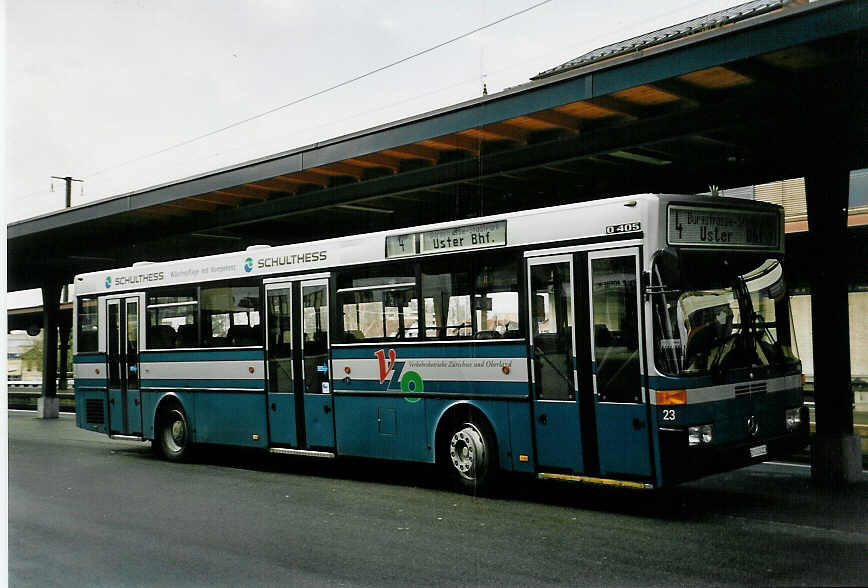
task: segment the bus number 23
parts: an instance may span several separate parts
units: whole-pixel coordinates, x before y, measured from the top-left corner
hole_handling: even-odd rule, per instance
[[[676,419],[676,413],[675,409],[663,409],[663,420],[666,421],[675,421]]]

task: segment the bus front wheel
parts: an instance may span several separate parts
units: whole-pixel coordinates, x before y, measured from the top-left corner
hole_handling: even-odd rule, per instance
[[[451,429],[449,434],[445,438],[444,457],[443,461],[452,482],[459,489],[466,492],[483,493],[489,489],[496,469],[496,459],[491,435],[485,426],[472,421],[463,422],[459,420]]]
[[[188,420],[182,407],[174,403],[162,411],[158,424],[157,438],[162,456],[171,461],[182,461],[188,459],[192,451],[192,438]]]

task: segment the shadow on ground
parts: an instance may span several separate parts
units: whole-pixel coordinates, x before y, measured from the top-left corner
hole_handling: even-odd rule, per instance
[[[809,470],[802,467],[761,464],[753,467],[717,475],[664,490],[632,490],[555,481],[541,481],[530,475],[501,473],[493,490],[485,494],[487,499],[521,501],[652,518],[701,521],[716,516],[747,517],[868,534],[868,486],[866,482],[836,489],[818,487],[811,482]],[[435,491],[453,492],[443,472],[436,465],[355,458],[324,459],[277,455],[251,449],[213,446],[197,447],[194,460],[197,464],[289,475],[297,475],[419,488]],[[147,445],[118,448],[113,451],[141,459],[160,460]]]

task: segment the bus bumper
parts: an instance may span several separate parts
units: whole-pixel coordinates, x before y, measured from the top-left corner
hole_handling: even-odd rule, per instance
[[[686,432],[660,431],[661,469],[663,485],[668,486],[713,474],[732,470],[769,460],[786,457],[805,448],[810,442],[809,426],[807,419],[803,419],[801,427],[796,431],[776,436],[756,438],[726,445],[709,445],[689,446]]]

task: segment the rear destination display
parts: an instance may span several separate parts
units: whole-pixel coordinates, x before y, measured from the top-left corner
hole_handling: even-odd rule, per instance
[[[765,248],[775,249],[780,246],[780,217],[772,212],[727,210],[723,209],[677,205],[668,206],[667,236],[670,245],[690,245]]]

